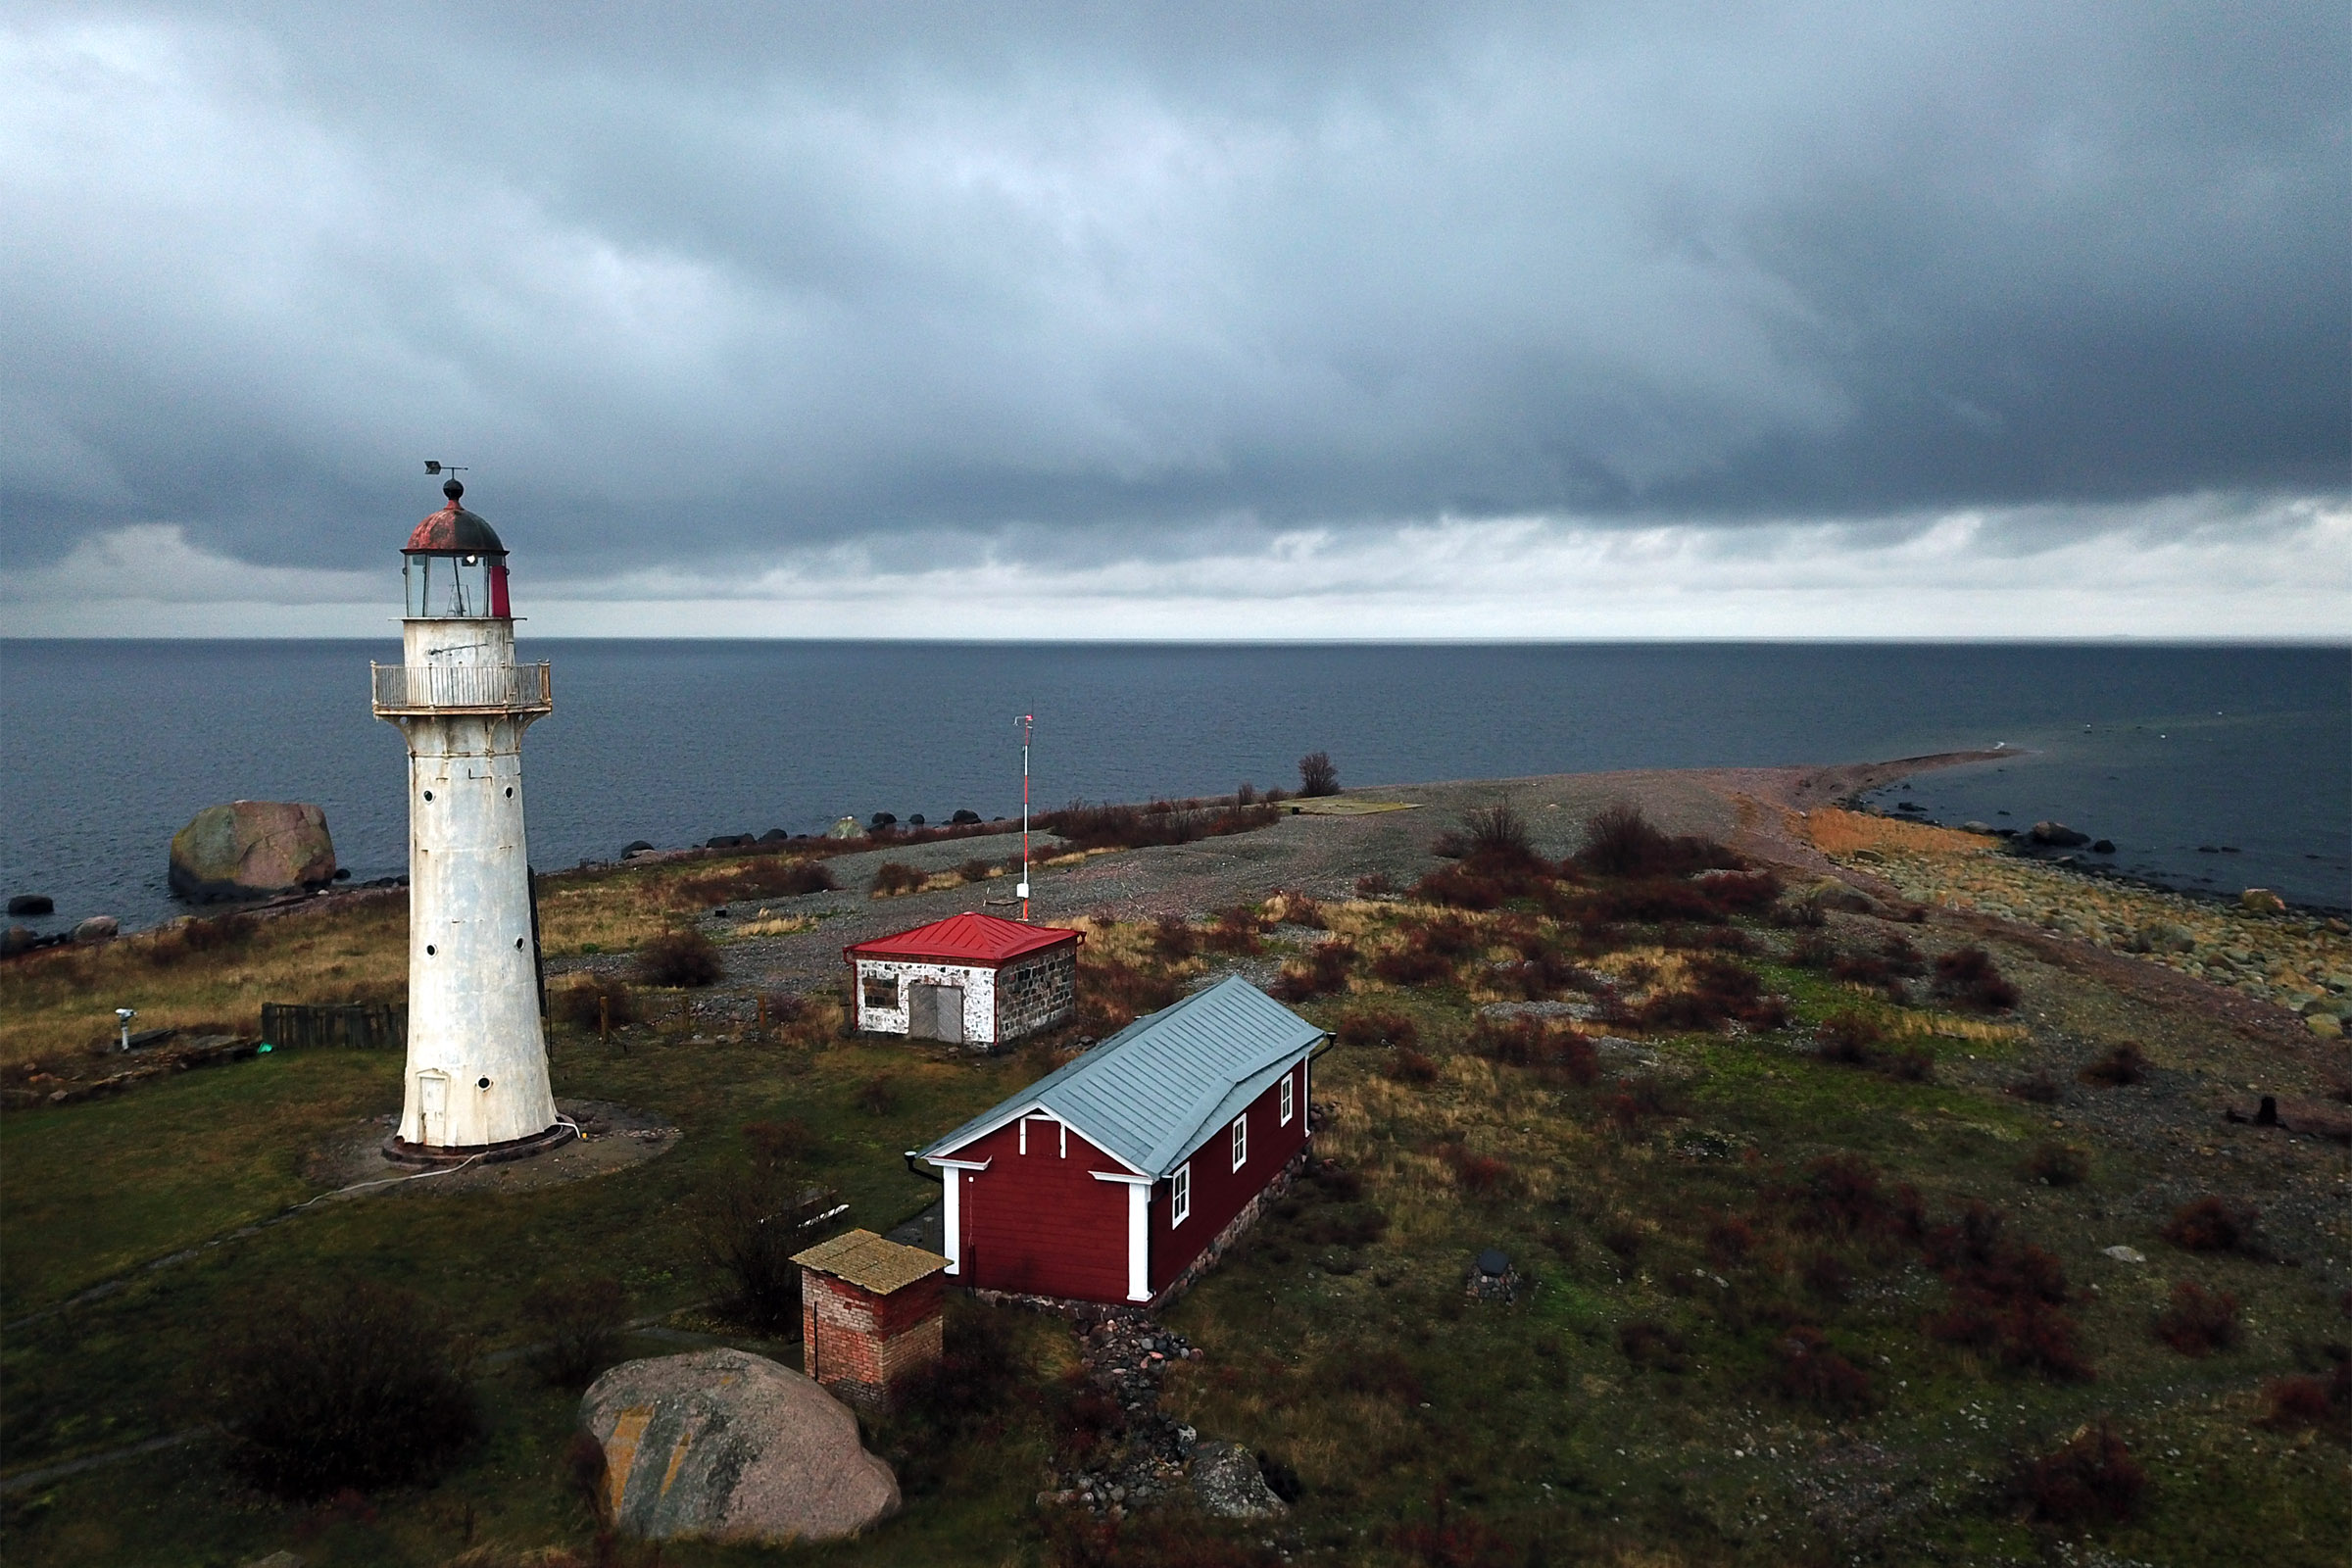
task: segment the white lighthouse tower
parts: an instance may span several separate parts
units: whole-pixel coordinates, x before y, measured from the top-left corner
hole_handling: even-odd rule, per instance
[[[396,1159],[428,1162],[487,1153],[495,1157],[529,1153],[570,1136],[554,1105],[547,1063],[524,826],[520,746],[524,728],[553,710],[548,663],[516,664],[505,548],[486,521],[459,505],[465,488],[454,476],[443,486],[448,505],[418,524],[403,551],[406,594],[403,664],[372,666],[374,714],[401,727],[409,750],[411,952],[407,1059],[400,1128],[385,1150]]]

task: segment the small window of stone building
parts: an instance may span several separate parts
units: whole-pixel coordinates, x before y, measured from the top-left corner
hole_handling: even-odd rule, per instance
[[[866,1008],[897,1009],[901,1004],[899,980],[894,976],[866,975],[862,980],[862,1003]]]

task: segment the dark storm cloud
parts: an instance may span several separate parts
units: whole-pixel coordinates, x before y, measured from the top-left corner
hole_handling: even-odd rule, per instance
[[[2347,22],[2341,7],[1874,6],[1497,8],[1027,7],[1015,23],[966,7],[663,8],[656,29],[641,7],[21,9],[0,55],[0,233],[10,307],[0,321],[0,480],[10,562],[51,561],[92,530],[170,521],[224,555],[329,568],[371,560],[432,494],[413,473],[423,455],[474,461],[476,499],[576,571],[882,535],[984,534],[1031,560],[1168,556],[1269,528],[1546,514],[1608,518],[1875,517],[1938,508],[2341,489],[2347,450]]]

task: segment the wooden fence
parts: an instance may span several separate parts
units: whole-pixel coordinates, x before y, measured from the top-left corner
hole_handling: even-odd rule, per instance
[[[405,1049],[407,1025],[406,1005],[355,1004],[265,1004],[262,1010],[262,1037],[275,1049],[333,1047],[369,1050]]]

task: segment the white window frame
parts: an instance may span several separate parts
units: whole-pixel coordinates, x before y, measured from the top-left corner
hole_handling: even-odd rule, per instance
[[[1190,1161],[1177,1168],[1171,1179],[1171,1229],[1182,1224],[1190,1215]]]
[[[1245,1165],[1248,1155],[1248,1136],[1247,1115],[1246,1111],[1231,1124],[1229,1131],[1233,1170],[1238,1171]]]
[[[1295,1088],[1293,1074],[1286,1068],[1280,1087],[1280,1125],[1287,1126],[1292,1120],[1295,1113]]]

